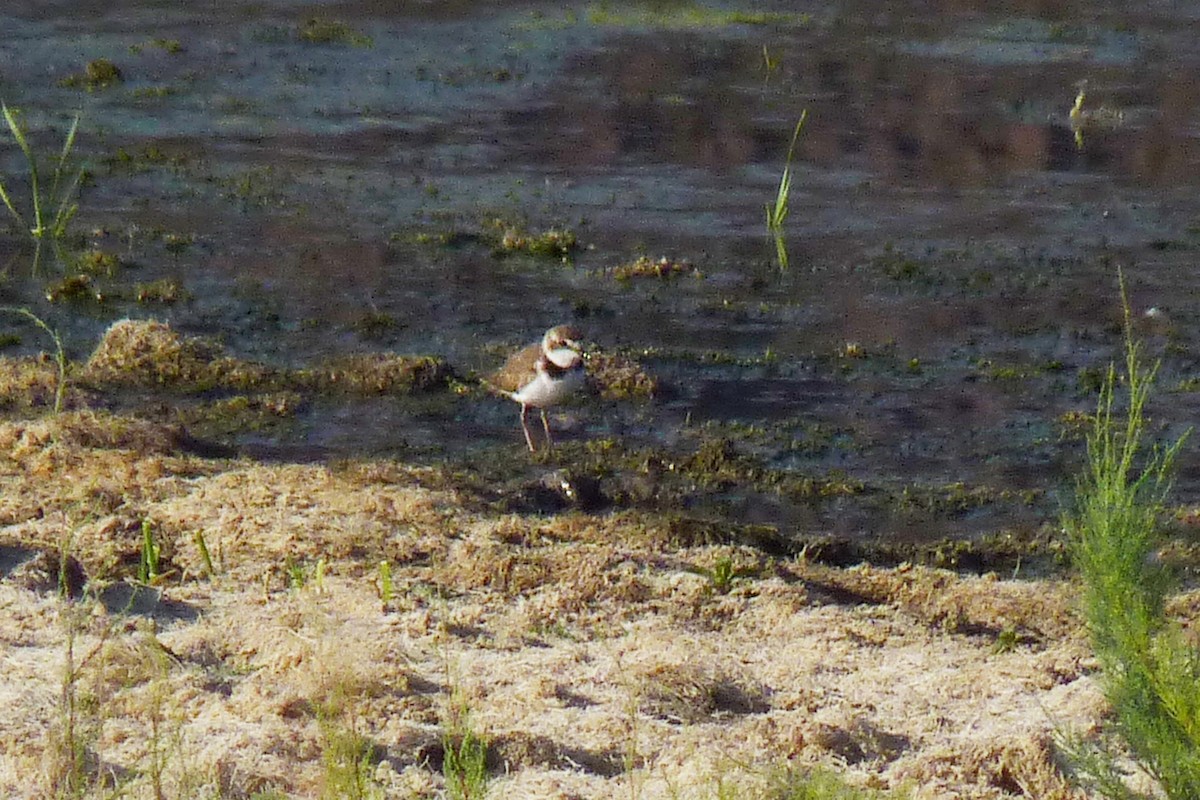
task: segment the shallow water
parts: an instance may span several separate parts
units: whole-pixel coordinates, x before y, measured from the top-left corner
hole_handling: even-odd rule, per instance
[[[109,292],[166,276],[179,280],[190,298],[174,305],[47,303],[42,297],[61,266],[33,274],[17,237],[0,238],[4,303],[28,305],[63,330],[75,355],[87,354],[108,322],[124,316],[155,316],[188,333],[220,336],[236,355],[295,366],[340,353],[385,350],[444,355],[463,376],[495,366],[501,346],[521,345],[555,322],[577,320],[599,344],[638,356],[672,391],[656,403],[583,403],[558,415],[567,443],[616,437],[629,446],[686,455],[714,436],[784,474],[844,476],[866,487],[859,495],[804,503],[749,489],[696,493],[696,509],[738,521],[775,523],[787,534],[928,540],[1053,526],[1082,452],[1076,436],[1064,435],[1063,414],[1093,408],[1095,379],[1120,346],[1116,267],[1124,268],[1139,329],[1164,365],[1153,413],[1167,436],[1195,419],[1200,232],[1197,14],[1177,3],[1126,13],[1107,3],[823,3],[757,18],[731,16],[732,6],[501,3],[375,4],[222,3],[220,15],[147,1],[97,5],[95,18],[73,4],[15,0],[0,11],[0,97],[24,111],[39,148],[56,149],[72,109],[84,109],[79,145],[94,175],[82,194],[76,228],[125,261]],[[501,400],[316,401],[282,432],[234,437],[255,454],[327,458],[374,454],[431,460],[511,456],[515,472],[536,475],[544,465],[524,463],[515,410]],[[497,216],[538,231],[564,225],[585,244],[568,262],[495,254],[482,237]],[[762,209],[774,196],[795,118],[807,107],[810,117],[797,145],[786,272],[775,266]],[[699,276],[619,282],[606,271],[643,253],[689,262]],[[114,61],[125,81],[93,92],[58,84],[97,57]],[[1174,499],[1183,506],[1199,502],[1198,459],[1186,450]],[[21,154],[4,138],[0,170],[21,194]],[[1081,80],[1090,121],[1078,146],[1069,115]],[[309,20],[346,25],[329,43],[302,40]],[[373,313],[396,324],[365,336],[359,323]],[[10,353],[37,348],[33,333],[5,320],[25,340]]]

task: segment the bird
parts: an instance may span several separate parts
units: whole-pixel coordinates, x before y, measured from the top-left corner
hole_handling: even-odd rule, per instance
[[[546,331],[540,342],[533,343],[512,354],[504,365],[483,382],[492,390],[521,404],[520,419],[526,442],[530,452],[537,452],[528,424],[528,418],[531,407],[539,409],[548,448],[554,447],[546,409],[559,403],[582,388],[585,383],[585,369],[581,343],[583,334],[572,325],[558,325]]]

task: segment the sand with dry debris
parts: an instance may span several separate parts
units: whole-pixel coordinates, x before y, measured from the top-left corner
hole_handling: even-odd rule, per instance
[[[799,561],[775,561],[750,548],[685,545],[654,517],[630,512],[502,515],[466,505],[435,471],[389,462],[306,465],[206,459],[183,452],[171,427],[86,411],[0,425],[0,649],[6,678],[0,685],[0,784],[6,797],[47,797],[69,764],[64,673],[73,663],[74,739],[86,749],[86,780],[122,782],[133,797],[153,797],[155,779],[169,796],[247,797],[268,790],[305,798],[322,793],[331,727],[358,732],[371,744],[372,776],[388,797],[433,797],[442,790],[443,736],[458,713],[488,739],[492,798],[714,797],[719,787],[739,786],[752,798],[771,774],[787,766],[829,766],[860,786],[909,786],[921,798],[1077,797],[1055,764],[1054,729],[1094,730],[1105,711],[1068,583],[967,576],[919,568],[839,570]],[[152,590],[132,588],[145,522],[156,532],[164,575]],[[93,583],[84,597],[68,604],[56,596],[58,554],[66,548]],[[392,598],[381,600],[381,561],[391,566]],[[201,555],[197,532],[209,550],[213,575]],[[722,562],[736,578],[713,580]]]

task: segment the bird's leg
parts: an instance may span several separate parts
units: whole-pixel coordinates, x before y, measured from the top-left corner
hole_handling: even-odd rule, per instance
[[[546,412],[544,408],[540,410],[541,418],[545,432],[547,445],[549,449],[553,449],[553,442]]]
[[[522,405],[521,410],[520,418],[525,438],[530,452],[534,452],[536,451],[527,421],[529,409],[528,405]]]

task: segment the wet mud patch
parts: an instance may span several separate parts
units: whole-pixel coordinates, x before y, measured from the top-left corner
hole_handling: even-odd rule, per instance
[[[729,436],[729,428],[699,429],[683,434],[674,447],[636,449],[614,439],[562,444],[533,463],[500,459],[458,461],[456,487],[483,506],[517,513],[552,514],[573,511],[636,510],[671,520],[677,542],[742,542],[776,554],[800,554],[825,563],[847,566],[864,561],[880,564],[916,563],[981,572],[1057,571],[1065,565],[1064,545],[1057,528],[1048,525],[1010,528],[969,538],[925,532],[912,538],[875,539],[855,535],[809,534],[773,520],[780,514],[800,520],[808,513],[818,518],[868,513],[864,520],[904,520],[906,525],[951,529],[981,512],[1003,513],[1014,507],[1038,508],[1048,501],[1040,490],[1019,491],[962,485],[927,486],[886,483],[868,484],[839,472],[824,475],[774,467],[758,455],[755,430],[744,439]],[[772,509],[752,523],[754,507]]]

